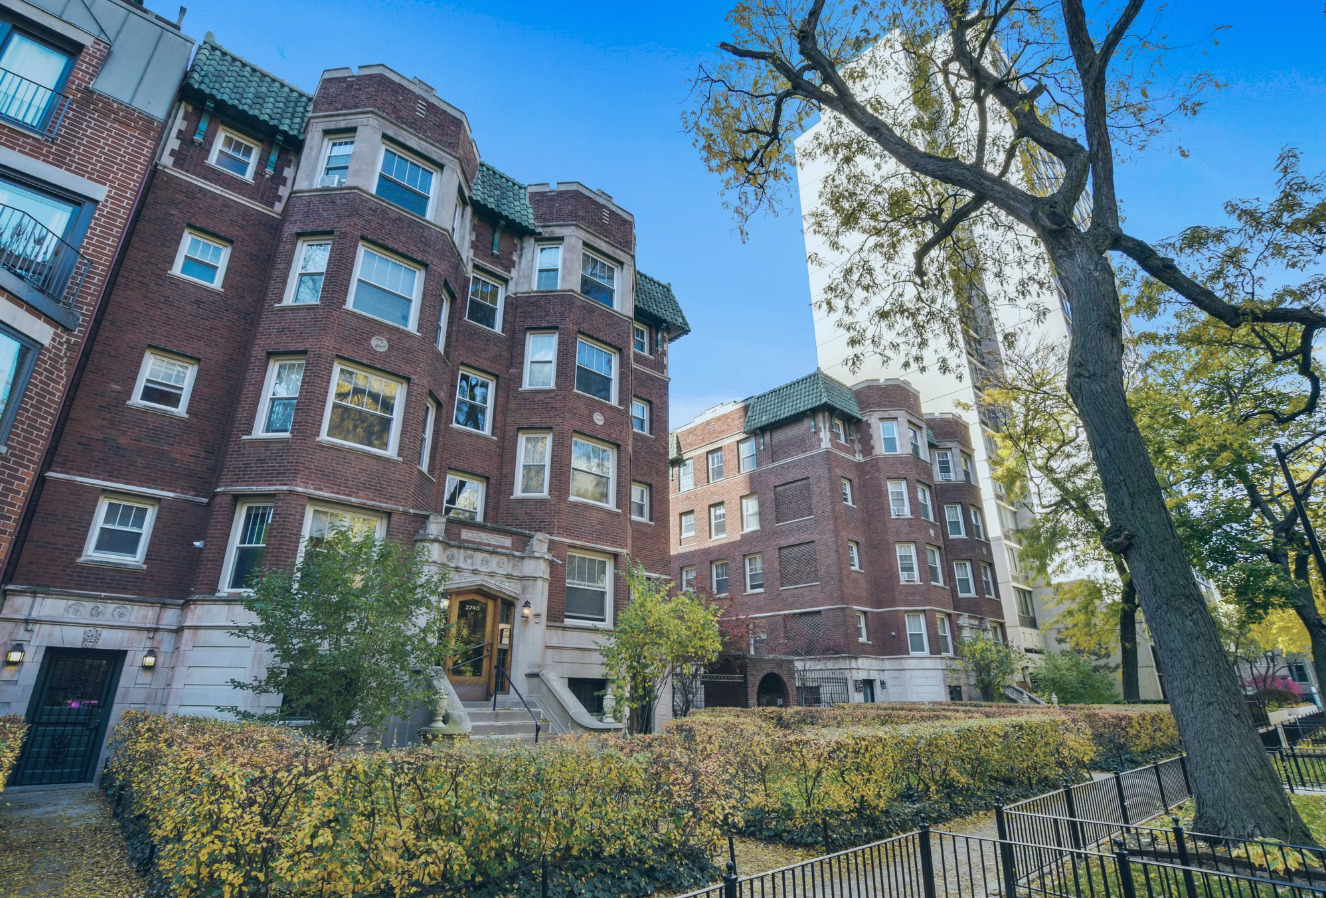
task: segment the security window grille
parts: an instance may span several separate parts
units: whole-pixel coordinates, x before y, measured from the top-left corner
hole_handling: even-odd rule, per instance
[[[950,504],[944,506],[945,516],[947,527],[947,532],[949,536],[958,538],[966,536],[964,526],[962,510],[962,506],[958,504]]]
[[[931,496],[931,491],[929,487],[919,483],[917,487],[919,512],[922,519],[933,522],[935,520]]]
[[[762,555],[757,554],[744,557],[744,562],[746,578],[746,592],[759,592],[764,590],[764,579],[762,559]]]
[[[184,237],[182,250],[177,267],[177,273],[184,277],[215,287],[221,287],[221,273],[230,247],[188,231]]]
[[[724,502],[709,506],[710,538],[714,539],[722,538],[726,536],[726,507]]]
[[[743,533],[760,529],[760,508],[758,495],[748,495],[741,498],[742,527]]]
[[[490,426],[490,406],[492,399],[493,380],[476,373],[462,370],[459,376],[454,418],[455,426],[488,434]]]
[[[615,306],[615,294],[616,266],[587,252],[582,254],[582,266],[581,289],[582,294],[611,308]]]
[[[261,435],[282,435],[290,433],[297,401],[301,387],[305,364],[304,360],[273,360],[270,364],[260,428]]]
[[[525,387],[532,389],[545,389],[554,387],[557,343],[557,334],[553,332],[531,332],[527,334],[526,347]]]
[[[633,483],[631,487],[631,504],[630,511],[632,519],[643,521],[650,521],[650,488],[647,484]]]
[[[981,562],[980,566],[984,595],[988,598],[998,598],[993,566],[986,562]]]
[[[977,540],[985,540],[986,538],[982,512],[977,508],[973,506],[970,511],[973,535]]]
[[[926,557],[930,582],[937,585],[943,585],[941,558],[939,548],[932,546],[926,546]]]
[[[711,564],[711,588],[715,595],[726,595],[729,591],[729,566],[727,561],[718,561]]]
[[[314,304],[319,302],[331,246],[331,241],[309,241],[299,243],[297,250],[297,265],[293,289],[289,300],[290,304]]]
[[[215,165],[233,174],[246,179],[251,177],[257,148],[255,145],[224,131],[220,131],[215,151],[211,161]]]
[[[953,653],[949,616],[942,614],[936,614],[936,623],[938,642],[938,646],[940,654],[949,655]]]
[[[739,472],[744,473],[755,469],[757,465],[756,448],[756,441],[753,439],[742,440],[738,445],[739,455]]]
[[[929,654],[924,615],[919,613],[907,613],[906,618],[906,624],[908,639],[909,654]]]
[[[649,332],[647,327],[637,324],[633,326],[633,351],[643,354],[649,354]]]
[[[144,554],[146,536],[154,506],[113,499],[103,499],[94,540],[89,555],[122,561],[141,561]]]
[[[330,140],[328,144],[327,155],[319,185],[323,187],[334,187],[343,185],[346,181],[354,146],[354,138]]]
[[[434,172],[389,148],[384,148],[381,168],[376,189],[378,196],[420,216],[427,216],[431,194]]]
[[[724,475],[724,456],[721,448],[707,452],[708,478],[708,482],[713,483],[722,479]]]
[[[557,290],[560,285],[560,266],[561,248],[558,244],[549,246],[539,246],[538,251],[536,285],[537,290]]]
[[[461,520],[481,521],[483,516],[484,483],[480,479],[456,473],[449,473],[446,481],[444,503],[444,514],[448,517]]]
[[[889,480],[888,487],[891,515],[895,517],[910,517],[910,511],[909,498],[905,480]]]
[[[694,488],[694,478],[693,459],[684,459],[679,466],[679,491],[687,491]]]
[[[852,481],[847,478],[841,478],[840,485],[840,490],[843,502],[848,505],[854,505]]]
[[[679,516],[679,534],[682,539],[690,538],[695,536],[695,515],[693,511],[682,512]]]
[[[915,544],[910,543],[898,543],[895,547],[901,581],[907,583],[919,582]]]
[[[811,481],[807,478],[775,486],[774,496],[776,521],[779,523],[806,518],[812,516]]]
[[[520,435],[519,451],[518,496],[546,496],[549,491],[548,481],[551,435],[546,433],[525,433]]]
[[[696,578],[696,569],[693,565],[681,568],[680,585],[680,591],[685,592],[694,591]]]
[[[268,530],[273,516],[274,506],[270,504],[250,504],[240,507],[238,529],[235,537],[230,564],[230,572],[227,585],[227,590],[240,590],[248,587],[253,576],[260,568],[264,557]]]
[[[566,585],[565,616],[570,619],[598,622],[608,622],[609,559],[568,552],[566,566]]]
[[[607,506],[613,506],[614,449],[610,447],[579,438],[572,439],[570,497]]]
[[[650,433],[650,403],[643,399],[633,398],[631,404],[631,424],[634,431],[645,434]]]
[[[466,313],[466,319],[489,329],[497,330],[501,328],[500,315],[503,297],[503,286],[495,280],[490,279],[476,273],[472,275]]]
[[[580,338],[577,343],[577,360],[575,390],[607,402],[614,402],[615,386],[615,353]]]
[[[779,548],[779,586],[785,588],[812,584],[819,582],[816,545],[813,541]]]
[[[959,596],[976,596],[975,585],[972,574],[971,561],[956,561],[954,564],[955,580]]]
[[[856,572],[862,570],[860,555],[859,544],[854,541],[848,541],[848,545],[849,567]]]
[[[145,369],[141,378],[141,384],[135,398],[138,403],[163,409],[182,414],[186,412],[194,374],[196,367],[193,363],[155,353],[149,352],[144,360]]]
[[[349,306],[355,310],[393,325],[408,329],[413,325],[415,301],[422,277],[421,271],[361,246],[358,275]]]
[[[398,398],[403,384],[372,373],[338,365],[326,427],[326,436],[330,439],[382,452],[394,452]]]
[[[881,432],[881,451],[886,454],[897,454],[899,450],[898,429],[897,422],[892,420],[885,420],[880,422]]]

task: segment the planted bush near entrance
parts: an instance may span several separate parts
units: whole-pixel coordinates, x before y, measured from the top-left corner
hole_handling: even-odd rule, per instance
[[[3,792],[5,784],[17,761],[27,727],[25,717],[14,715],[0,716],[0,792]]]

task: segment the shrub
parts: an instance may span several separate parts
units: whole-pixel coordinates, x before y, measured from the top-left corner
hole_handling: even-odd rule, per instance
[[[1257,697],[1265,699],[1269,710],[1295,706],[1304,703],[1302,687],[1291,679],[1262,675],[1245,681],[1245,687],[1252,689]]]
[[[1119,694],[1115,687],[1113,676],[1107,671],[1097,668],[1082,652],[1071,651],[1047,652],[1036,667],[1030,671],[1030,679],[1035,695],[1048,702],[1053,695],[1062,704],[1100,704],[1117,700]]]
[[[1077,706],[1064,712],[1084,725],[1096,750],[1096,757],[1092,765],[1098,769],[1129,768],[1171,757],[1183,750],[1177,726],[1168,706],[1134,707],[1095,707]]]
[[[5,784],[17,761],[28,725],[24,717],[16,715],[0,716],[0,792],[3,792]]]

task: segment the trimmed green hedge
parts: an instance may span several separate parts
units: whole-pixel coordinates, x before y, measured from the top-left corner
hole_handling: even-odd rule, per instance
[[[27,728],[25,717],[15,715],[0,716],[0,792],[4,791],[5,783],[12,772],[19,755]]]

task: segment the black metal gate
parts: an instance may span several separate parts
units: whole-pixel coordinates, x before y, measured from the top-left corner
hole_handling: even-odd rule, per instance
[[[103,744],[116,688],[124,661],[124,652],[46,649],[27,716],[29,731],[11,779],[11,785],[74,783],[89,781]]]
[[[827,707],[839,703],[849,702],[848,679],[846,675],[797,670],[795,676],[796,702],[801,707]]]

